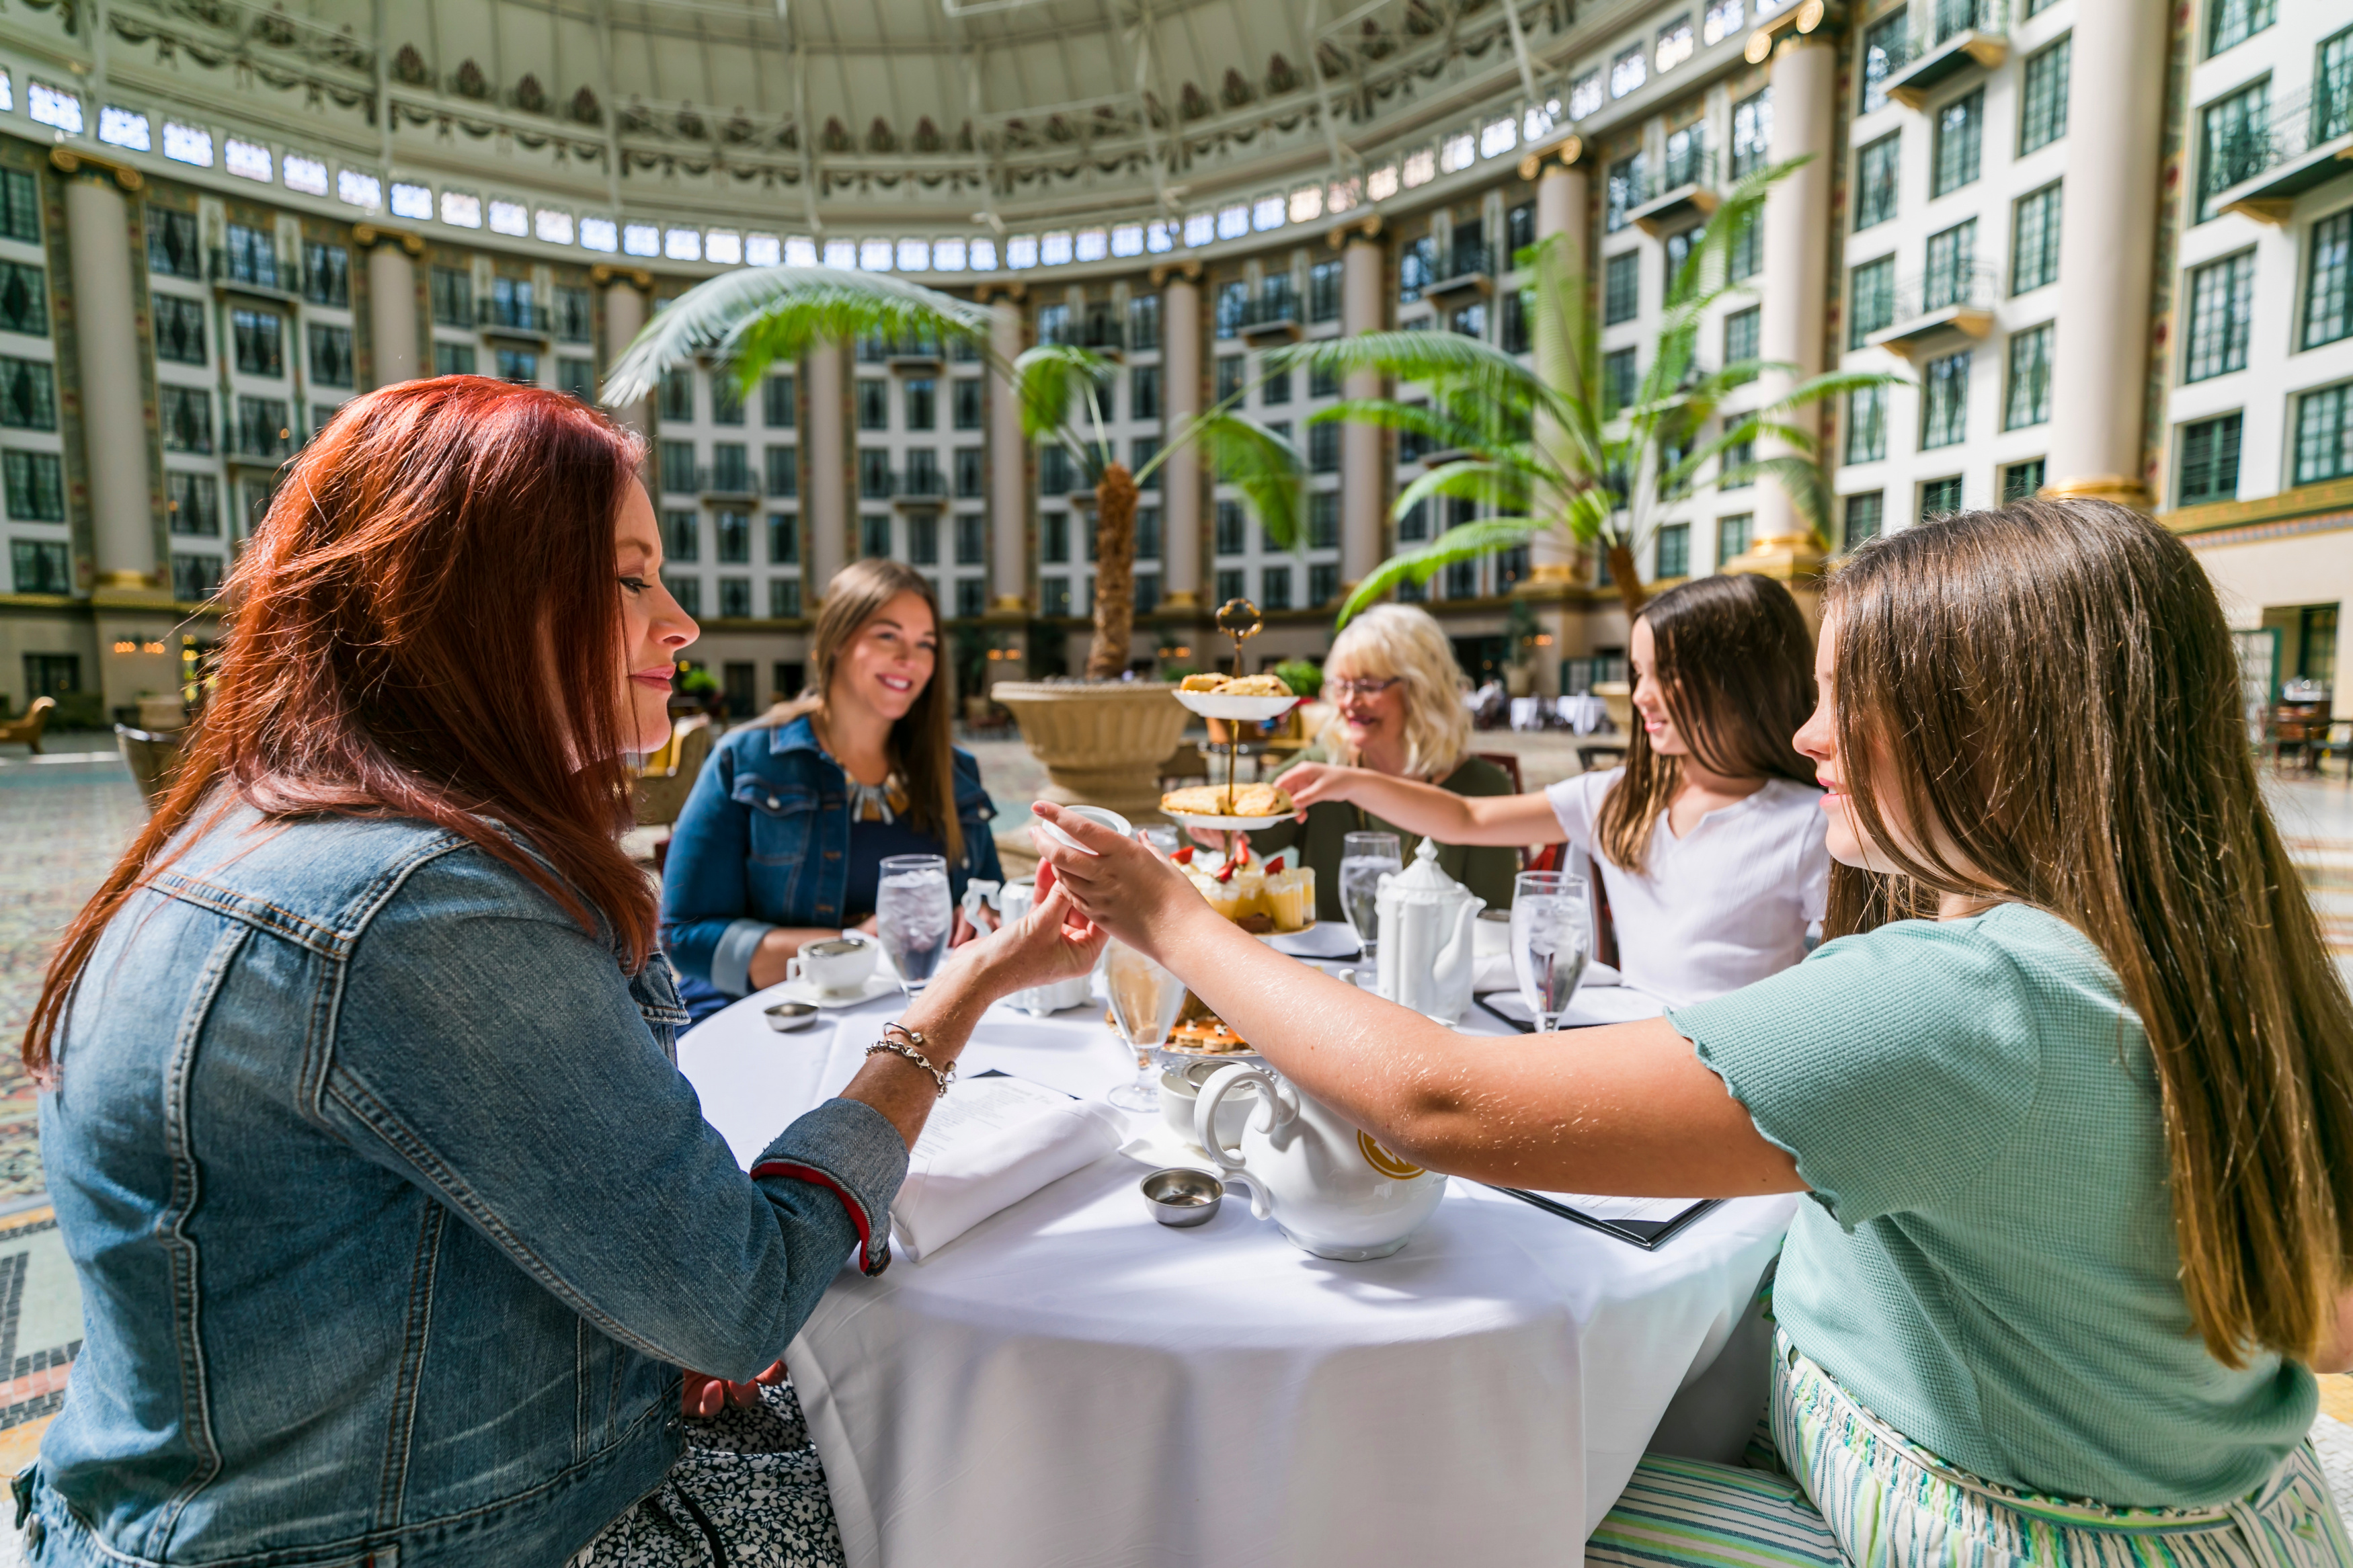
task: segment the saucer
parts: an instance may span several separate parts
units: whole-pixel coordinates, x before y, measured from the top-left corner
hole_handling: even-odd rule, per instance
[[[858,990],[837,993],[821,991],[807,978],[783,983],[764,993],[772,1001],[797,1001],[827,1009],[849,1008],[884,996],[899,994],[900,987],[897,977],[883,967],[869,977]]]

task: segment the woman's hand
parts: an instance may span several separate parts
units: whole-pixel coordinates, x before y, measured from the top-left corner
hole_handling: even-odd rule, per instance
[[[1189,913],[1210,911],[1187,876],[1146,845],[1040,802],[1034,809],[1086,846],[1085,851],[1053,843],[1045,847],[1040,865],[1051,870],[1056,891],[1065,895],[1082,916],[1125,944],[1166,963],[1160,952],[1171,923]]]
[[[1346,802],[1353,798],[1354,788],[1366,777],[1366,770],[1310,762],[1300,762],[1284,771],[1280,782],[1296,805],[1295,819],[1304,822],[1308,806],[1326,801]]]
[[[681,1405],[682,1415],[691,1418],[712,1419],[728,1407],[751,1408],[760,1405],[759,1387],[782,1383],[786,1375],[785,1362],[780,1359],[749,1382],[735,1383],[684,1369]]]
[[[1089,973],[1108,940],[1108,933],[1086,920],[1076,908],[1067,889],[1052,887],[1021,920],[1006,923],[991,935],[961,947],[950,965],[963,973],[944,970],[941,974],[992,1002],[1010,994]]]

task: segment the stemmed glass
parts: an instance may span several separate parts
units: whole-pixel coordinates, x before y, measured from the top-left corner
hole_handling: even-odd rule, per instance
[[[1148,956],[1113,940],[1103,954],[1104,984],[1116,1029],[1135,1054],[1138,1074],[1134,1081],[1113,1089],[1108,1097],[1112,1104],[1132,1111],[1152,1112],[1159,1108],[1159,1090],[1155,1079],[1153,1050],[1165,1045],[1186,996],[1186,985],[1175,974]]]
[[[1401,839],[1394,833],[1374,831],[1345,834],[1338,873],[1340,896],[1345,915],[1359,943],[1363,963],[1369,964],[1376,960],[1377,941],[1377,898],[1380,876],[1403,871]]]
[[[1539,1034],[1556,1026],[1568,1006],[1588,963],[1592,946],[1586,887],[1581,878],[1560,871],[1528,871],[1516,875],[1510,924],[1511,949],[1514,973]]]
[[[880,863],[876,909],[877,933],[908,995],[922,992],[947,951],[954,917],[946,860],[937,855],[908,855],[885,858]]]

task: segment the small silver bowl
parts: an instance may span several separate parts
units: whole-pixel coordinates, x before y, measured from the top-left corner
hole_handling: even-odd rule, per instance
[[[771,1005],[763,1010],[769,1027],[777,1032],[792,1032],[808,1028],[816,1020],[820,1010],[813,1004],[788,1000]]]
[[[1145,1177],[1139,1186],[1149,1212],[1159,1224],[1174,1227],[1189,1227],[1206,1223],[1217,1215],[1226,1188],[1219,1178],[1198,1170],[1178,1167],[1159,1170]]]

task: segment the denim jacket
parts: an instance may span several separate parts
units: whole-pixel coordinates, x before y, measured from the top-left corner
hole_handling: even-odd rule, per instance
[[[59,1040],[58,1085],[41,1097],[41,1142],[61,1232],[82,1283],[86,1338],[62,1409],[42,1442],[28,1560],[84,1568],[153,1563],[323,1568],[558,1563],[658,1484],[682,1447],[679,1366],[743,1379],[776,1359],[855,1247],[882,1238],[907,1152],[891,1123],[864,1103],[830,1100],[784,1129],[746,1177],[671,1062],[677,994],[659,959],[635,979],[543,891],[462,837],[415,821],[328,819],[269,824],[241,810],[195,840],[110,923],[85,971]]]
[[[850,823],[846,775],[817,742],[807,716],[781,726],[739,728],[721,741],[698,778],[677,821],[666,857],[663,895],[664,942],[679,970],[733,997],[748,994],[752,953],[768,931],[779,926],[839,927],[846,921]],[[1002,880],[1002,866],[987,824],[996,815],[973,757],[960,749],[954,752],[955,804],[965,844],[964,862],[949,866],[952,897],[960,900],[969,878]]]

